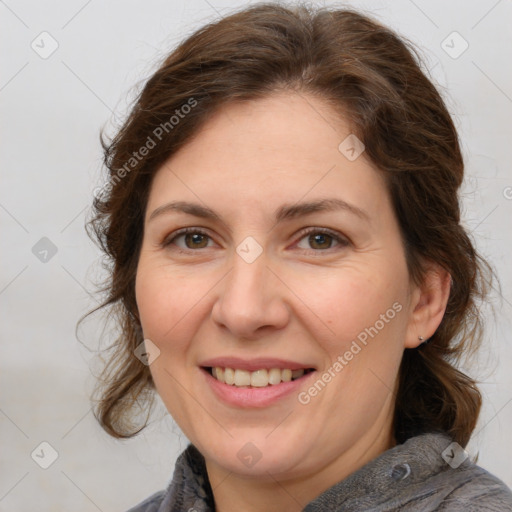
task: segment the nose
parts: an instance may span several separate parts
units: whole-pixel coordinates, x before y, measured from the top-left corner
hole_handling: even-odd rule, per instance
[[[221,282],[218,291],[218,295],[212,309],[212,318],[220,327],[229,331],[234,338],[254,340],[267,335],[286,326],[289,321],[290,311],[286,296],[286,288],[281,280],[277,279],[275,270],[271,271],[268,267],[268,263],[264,253],[251,263],[247,263],[238,254],[234,254],[234,263],[232,269]]]

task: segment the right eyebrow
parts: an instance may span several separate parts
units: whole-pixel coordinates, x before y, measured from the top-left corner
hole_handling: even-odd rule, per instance
[[[202,218],[223,222],[220,216],[210,208],[194,203],[182,201],[173,201],[156,208],[151,214],[148,220],[148,222],[160,215],[174,211],[182,212],[191,215]]]

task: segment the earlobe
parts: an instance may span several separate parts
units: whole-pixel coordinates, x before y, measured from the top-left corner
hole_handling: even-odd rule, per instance
[[[439,326],[444,316],[451,289],[451,276],[447,271],[438,265],[430,263],[427,267],[427,271],[424,278],[423,282],[415,288],[411,305],[411,315],[404,346],[406,348],[416,348],[431,337],[432,337]]]

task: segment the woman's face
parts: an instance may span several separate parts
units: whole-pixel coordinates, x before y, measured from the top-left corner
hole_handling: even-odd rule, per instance
[[[412,292],[398,226],[383,179],[350,137],[350,127],[317,98],[289,93],[277,93],[266,99],[224,106],[204,126],[199,133],[156,173],[149,197],[136,284],[136,296],[144,334],[160,351],[150,368],[159,395],[186,436],[204,455],[209,465],[244,475],[296,477],[318,472],[327,467],[358,467],[394,443],[391,430],[396,379],[404,347],[413,345],[418,335],[412,317]]]

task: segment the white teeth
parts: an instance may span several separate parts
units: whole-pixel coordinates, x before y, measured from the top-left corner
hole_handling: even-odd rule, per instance
[[[234,385],[235,381],[235,373],[233,369],[231,368],[225,368],[224,371],[224,381],[225,383],[230,385]]]
[[[235,386],[247,386],[251,384],[251,373],[248,371],[236,369],[235,371],[234,378],[234,382]]]
[[[269,372],[268,380],[269,384],[274,385],[279,384],[281,381],[281,370],[277,368],[272,368]]]
[[[251,373],[250,382],[252,387],[264,387],[268,385],[268,372],[265,368],[261,370],[255,371]]]
[[[291,381],[292,377],[292,370],[288,369],[284,369],[283,368],[281,377],[282,381],[287,382]]]
[[[269,385],[276,385],[282,382],[287,382],[302,377],[306,371],[303,369],[296,370],[273,368],[269,370],[262,369],[251,372],[245,370],[217,367],[212,368],[212,369],[212,376],[221,382],[239,387],[245,387],[249,386],[256,387],[265,387]]]

